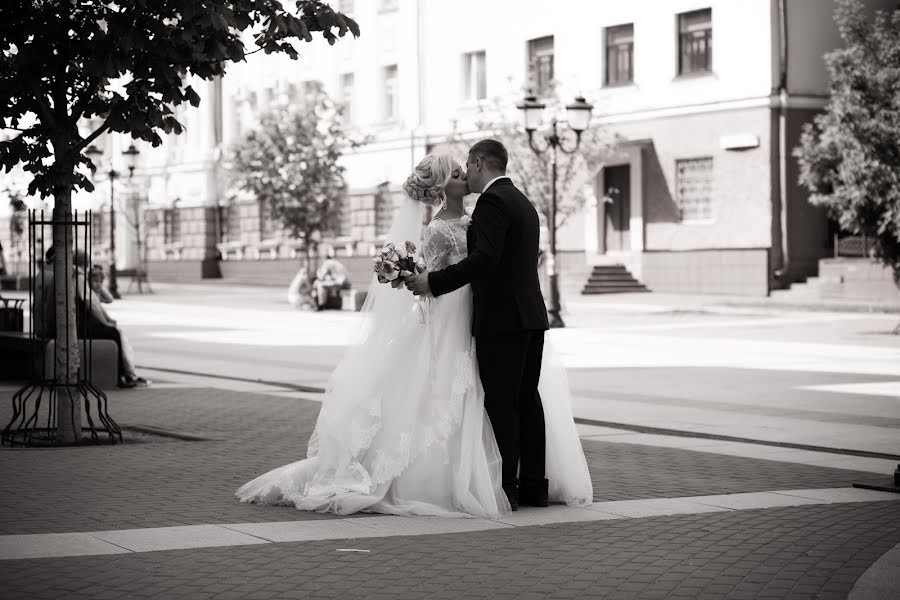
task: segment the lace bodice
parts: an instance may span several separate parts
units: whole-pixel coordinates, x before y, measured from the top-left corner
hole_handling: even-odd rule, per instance
[[[467,256],[466,226],[461,219],[444,220],[440,219],[433,219],[426,228],[424,237],[423,256],[429,271],[438,270],[457,263]]]

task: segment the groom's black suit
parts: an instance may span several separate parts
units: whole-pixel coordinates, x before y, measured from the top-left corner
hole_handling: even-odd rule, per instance
[[[457,264],[429,274],[428,280],[433,296],[440,296],[468,284],[472,285],[474,306],[472,329],[475,337],[479,370],[485,393],[485,407],[489,416],[503,461],[503,485],[508,492],[518,485],[517,470],[521,476],[523,492],[544,488],[545,454],[545,436],[543,411],[538,389],[545,331],[550,327],[539,283],[537,268],[540,226],[537,213],[530,201],[506,177],[493,182],[478,199],[467,234],[468,257]]]

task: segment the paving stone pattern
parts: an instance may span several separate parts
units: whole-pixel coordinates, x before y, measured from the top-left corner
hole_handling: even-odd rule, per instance
[[[132,442],[119,447],[89,447],[54,449],[3,449],[0,453],[0,470],[4,483],[0,498],[0,534],[51,533],[204,524],[280,521],[329,518],[287,507],[263,507],[239,504],[232,496],[238,486],[264,471],[303,457],[320,406],[316,402],[258,394],[210,389],[152,389],[111,393],[111,414],[123,425],[142,425],[198,434],[214,439],[197,443],[129,433]],[[881,481],[883,477],[867,473],[702,453],[675,449],[585,440],[584,445],[593,478],[596,500],[620,500],[807,488],[846,487],[857,481]],[[0,418],[4,424],[9,417],[9,402],[1,402]]]
[[[127,555],[0,562],[0,580],[4,585],[4,598],[78,598],[106,599],[154,597],[203,599],[342,598],[401,599],[512,598],[537,599],[596,598],[639,599],[784,598],[843,599],[868,566],[900,541],[900,510],[895,502],[784,508],[570,524],[447,535],[328,541],[156,552]],[[364,553],[338,552],[339,547],[369,550]]]

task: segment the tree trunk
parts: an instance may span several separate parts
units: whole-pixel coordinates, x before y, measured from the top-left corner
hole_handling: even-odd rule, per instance
[[[80,359],[76,322],[76,281],[73,260],[73,239],[78,230],[71,225],[60,223],[72,220],[71,201],[71,187],[56,190],[53,220],[57,222],[52,229],[54,252],[54,274],[56,329],[54,364],[57,384],[69,384],[57,387],[56,402],[57,432],[59,442],[66,444],[78,443],[81,436],[81,421],[82,415],[81,398],[73,384],[77,383]]]
[[[307,275],[311,283],[315,278],[316,269],[314,267],[312,261],[312,246],[311,235],[308,231],[304,237],[304,247],[306,262]]]

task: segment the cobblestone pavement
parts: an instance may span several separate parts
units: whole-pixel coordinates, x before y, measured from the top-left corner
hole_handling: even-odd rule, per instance
[[[285,507],[263,507],[239,504],[232,496],[238,486],[266,470],[303,457],[319,406],[317,402],[259,394],[208,389],[151,389],[111,393],[111,412],[121,425],[141,425],[192,433],[211,438],[207,441],[185,441],[125,433],[138,442],[119,447],[90,447],[59,449],[0,451],[0,467],[5,484],[0,499],[0,534],[53,533],[188,525],[320,519],[329,517]],[[658,447],[583,440],[598,500],[621,500],[706,495],[786,489],[846,487],[855,482],[883,482],[885,478],[875,474]],[[9,404],[1,403],[0,420],[8,420]]]
[[[295,543],[74,558],[0,562],[0,579],[4,584],[4,598],[89,598],[99,600],[125,598],[384,598],[450,599],[461,598],[733,598],[844,598],[867,567],[900,541],[900,513],[896,501],[758,510],[570,524],[459,534]]]

